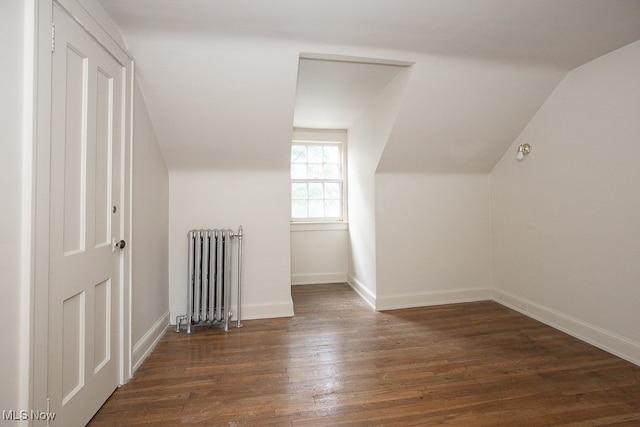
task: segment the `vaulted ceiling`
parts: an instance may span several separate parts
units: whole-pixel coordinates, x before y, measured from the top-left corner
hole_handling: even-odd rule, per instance
[[[299,64],[293,126],[297,128],[349,129],[371,103],[379,92],[395,77],[400,70],[411,64],[389,64],[358,62],[351,58],[315,58],[301,57]]]
[[[287,168],[291,129],[295,124],[307,127],[347,127],[393,74],[392,68],[317,61],[299,62],[304,52],[402,61],[416,64],[390,143],[381,161],[381,168],[389,171],[432,172],[482,172],[489,171],[564,75],[577,66],[640,39],[640,0],[371,0],[97,0],[120,29],[135,59],[140,84],[169,169]],[[329,119],[321,114],[324,105],[339,112]]]

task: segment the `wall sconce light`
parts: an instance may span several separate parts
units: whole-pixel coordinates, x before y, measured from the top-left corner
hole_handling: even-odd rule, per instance
[[[527,155],[531,152],[532,148],[531,148],[530,144],[526,143],[522,144],[518,147],[518,151],[516,157],[517,160],[523,160],[525,155]]]

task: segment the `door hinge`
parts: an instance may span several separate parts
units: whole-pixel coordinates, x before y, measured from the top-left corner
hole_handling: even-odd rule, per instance
[[[51,23],[51,51],[52,53],[55,52],[55,23]]]

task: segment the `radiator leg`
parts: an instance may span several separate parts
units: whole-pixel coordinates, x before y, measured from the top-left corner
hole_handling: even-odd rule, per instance
[[[242,226],[240,226],[237,233],[238,241],[238,256],[237,263],[238,261],[237,282],[237,303],[236,316],[237,320],[236,325],[237,328],[241,328],[243,326],[241,318],[241,278],[242,256],[242,247],[243,231]]]
[[[224,276],[224,301],[223,305],[224,319],[224,331],[229,332],[229,324],[231,313],[230,307],[231,307],[231,258],[231,236],[232,232],[229,230],[224,231],[224,263],[225,267]]]

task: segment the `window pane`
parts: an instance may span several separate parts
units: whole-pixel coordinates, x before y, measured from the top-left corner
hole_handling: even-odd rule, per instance
[[[338,147],[334,146],[325,146],[324,148],[323,146],[324,156],[324,162],[327,163],[333,163],[338,164],[340,159]]]
[[[304,218],[308,217],[307,212],[307,201],[305,200],[293,200],[292,203],[292,218]]]
[[[307,184],[305,183],[292,183],[292,190],[291,188],[292,195],[292,199],[307,199],[308,197],[307,188]]]
[[[320,143],[316,144],[294,143],[291,150],[291,218],[297,220],[303,220],[307,219],[318,220],[325,218],[337,219],[342,217],[342,156],[340,144],[326,144]]]
[[[307,165],[307,178],[310,179],[321,179],[323,176],[323,169],[321,164],[311,164]]]
[[[291,162],[294,163],[304,163],[307,161],[306,158],[306,146],[302,145],[293,145],[292,147],[291,158]]]
[[[319,146],[308,146],[308,160],[306,160],[310,163],[322,163],[323,161],[323,147]]]
[[[307,178],[307,168],[306,164],[292,164],[291,167],[291,178],[294,179],[303,179]]]
[[[309,189],[309,193],[308,198],[311,199],[323,199],[324,197],[323,183],[309,183],[308,185]]]
[[[340,186],[338,183],[326,183],[325,186],[325,197],[328,199],[334,199],[338,200],[341,199],[341,195]]]
[[[341,217],[341,213],[340,202],[339,200],[326,200],[325,203],[325,216],[328,217],[332,217],[336,218]]]
[[[325,216],[324,213],[324,202],[321,200],[309,200],[308,204],[309,212],[309,217],[314,218],[321,218]]]
[[[323,177],[326,179],[338,179],[340,178],[339,169],[338,165],[332,164],[324,164],[323,167]]]

